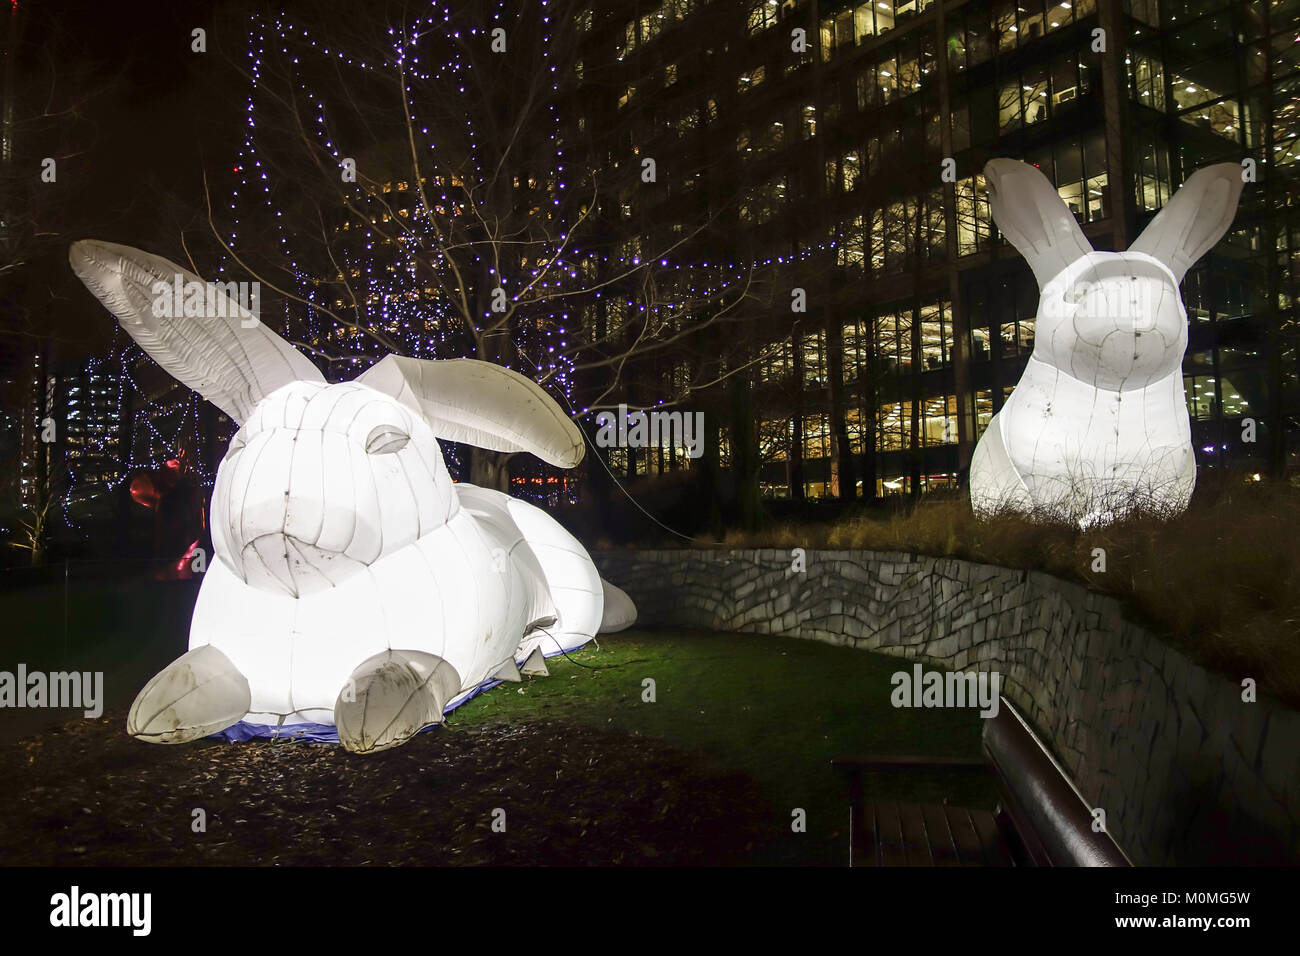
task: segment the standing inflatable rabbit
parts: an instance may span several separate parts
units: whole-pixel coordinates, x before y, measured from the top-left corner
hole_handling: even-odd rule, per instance
[[[1221,238],[1232,222],[1243,185],[1241,167],[1229,163],[1203,168],[1192,175],[1126,252],[1094,252],[1054,187],[1037,168],[1018,161],[995,158],[985,168],[993,218],[1005,236],[1028,261],[1040,287],[1034,349],[1015,391],[992,420],[975,448],[970,471],[971,505],[982,516],[1005,510],[1039,514],[1085,526],[1105,523],[1136,509],[1171,515],[1186,508],[1195,483],[1196,467],[1180,368],[1187,343],[1187,321],[1178,286],[1186,270]]]
[[[559,467],[574,467],[585,452],[580,430],[536,383],[500,366],[472,360],[428,361],[390,355],[350,382],[329,385],[306,357],[227,299],[201,316],[157,317],[158,287],[202,281],[165,259],[121,245],[82,240],[70,249],[72,268],[140,346],[174,377],[204,395],[240,425],[217,472],[210,510],[215,559],[206,572],[194,610],[188,652],[155,676],[138,695],[129,713],[128,732],[148,742],[183,743],[244,723],[285,728],[295,724],[333,724],[347,749],[369,753],[402,744],[488,680],[519,680],[519,670],[544,673],[543,655],[581,647],[598,631],[631,625],[636,613],[625,593],[601,581],[584,547],[544,512],[502,493],[451,482],[437,438],[508,452],[527,451]]]

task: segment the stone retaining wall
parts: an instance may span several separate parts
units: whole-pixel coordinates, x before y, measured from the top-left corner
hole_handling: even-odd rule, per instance
[[[1106,809],[1108,829],[1136,864],[1181,865],[1245,862],[1300,862],[1300,714],[1266,700],[1245,704],[1240,684],[1203,669],[1123,617],[1117,601],[1045,574],[917,555],[853,551],[807,551],[805,572],[794,571],[790,550],[596,552],[592,555],[603,576],[626,590],[639,607],[640,623],[783,635],[857,647],[955,669],[1000,671],[1004,692],[1039,730],[1092,806]]]

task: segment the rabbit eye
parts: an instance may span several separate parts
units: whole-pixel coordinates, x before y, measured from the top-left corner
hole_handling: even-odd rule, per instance
[[[402,449],[409,442],[409,435],[394,426],[381,424],[372,429],[366,440],[365,449],[368,454],[387,454],[394,453]]]
[[[1092,287],[1092,283],[1085,282],[1075,283],[1065,294],[1063,299],[1070,303],[1077,304],[1084,299]]]

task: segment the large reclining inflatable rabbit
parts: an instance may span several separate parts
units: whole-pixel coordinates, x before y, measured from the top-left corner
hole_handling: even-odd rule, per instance
[[[993,217],[1004,235],[1027,260],[1041,288],[1035,342],[1026,370],[1008,401],[994,417],[976,447],[969,472],[972,507],[981,515],[1007,510],[1044,514],[1086,526],[1106,522],[1136,508],[1168,514],[1184,510],[1194,488],[1196,469],[1180,368],[1187,343],[1187,321],[1178,286],[1186,270],[1221,238],[1232,222],[1243,184],[1241,167],[1229,163],[1206,167],[1193,174],[1126,252],[1094,252],[1054,187],[1037,168],[1018,161],[995,158],[984,167]]]
[[[165,370],[212,401],[241,425],[218,469],[210,511],[215,558],[204,577],[192,619],[189,651],[153,678],[136,698],[128,718],[128,732],[150,742],[183,743],[243,722],[281,727],[304,723],[335,725],[346,748],[367,753],[401,744],[490,679],[519,680],[519,666],[544,671],[541,655],[578,648],[600,630],[616,630],[633,623],[635,610],[625,594],[601,581],[584,548],[544,512],[501,493],[451,482],[437,437],[504,452],[526,451],[560,467],[574,467],[585,452],[581,432],[537,384],[500,366],[472,360],[426,361],[390,355],[350,382],[329,385],[304,356],[261,324],[249,323],[231,300],[204,317],[158,318],[153,309],[156,285],[201,280],[165,259],[119,245],[84,240],[71,246],[73,270],[132,336]]]

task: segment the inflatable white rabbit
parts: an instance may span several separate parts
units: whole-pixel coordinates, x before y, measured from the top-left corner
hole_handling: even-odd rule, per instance
[[[1136,508],[1170,515],[1186,508],[1195,483],[1196,467],[1180,368],[1187,343],[1187,321],[1178,286],[1186,270],[1221,238],[1232,222],[1243,184],[1241,167],[1228,163],[1194,172],[1126,252],[1095,252],[1055,189],[1037,168],[1015,160],[994,159],[984,167],[993,217],[1003,234],[1027,260],[1041,288],[1034,347],[1020,382],[977,443],[970,468],[970,495],[975,512],[985,515],[1005,510],[1035,513],[1087,526],[1107,522]]]
[[[582,646],[598,631],[631,625],[636,611],[625,594],[601,580],[584,548],[546,513],[504,494],[450,481],[437,437],[505,452],[527,451],[559,467],[574,467],[585,452],[581,432],[537,383],[500,366],[472,360],[428,361],[390,355],[350,382],[329,385],[303,355],[228,300],[204,316],[156,317],[157,285],[202,281],[165,259],[117,244],[82,240],[69,253],[74,271],[140,345],[168,372],[218,405],[240,425],[217,472],[210,514],[215,557],[204,577],[191,623],[189,651],[153,678],[136,698],[127,721],[130,734],[151,742],[180,744],[245,722],[285,728],[295,724],[336,725],[340,741],[350,750],[368,753],[401,744],[488,680],[519,680],[519,663],[529,672],[546,672],[541,656]]]

